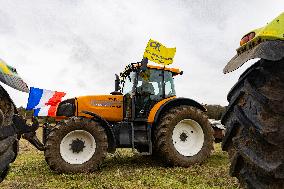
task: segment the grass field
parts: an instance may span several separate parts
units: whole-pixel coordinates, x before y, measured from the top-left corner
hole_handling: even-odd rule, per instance
[[[20,154],[17,159],[12,165],[11,170],[6,180],[0,184],[0,188],[30,189],[41,188],[78,188],[82,189],[87,188],[201,188],[237,188],[239,187],[236,179],[229,176],[228,173],[229,166],[227,154],[221,151],[220,144],[215,144],[215,151],[211,157],[201,165],[195,165],[189,168],[171,167],[165,167],[163,164],[153,160],[149,157],[144,157],[138,154],[133,154],[131,150],[125,149],[118,149],[115,154],[110,154],[101,167],[101,169],[93,173],[85,174],[63,174],[59,175],[51,171],[45,161],[43,153],[38,151],[25,141],[20,141]]]

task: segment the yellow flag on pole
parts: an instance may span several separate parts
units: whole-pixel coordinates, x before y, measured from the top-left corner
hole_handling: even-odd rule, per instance
[[[176,48],[168,48],[157,41],[150,39],[146,47],[144,54],[144,58],[148,58],[148,60],[152,61],[159,64],[168,65],[172,63],[173,63],[173,59],[176,51]]]

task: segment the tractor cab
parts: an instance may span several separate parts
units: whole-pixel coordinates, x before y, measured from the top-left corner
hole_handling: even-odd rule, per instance
[[[147,118],[153,106],[158,102],[162,100],[176,95],[175,90],[173,77],[177,75],[182,73],[179,69],[167,68],[159,66],[147,65],[149,64],[141,62],[143,63],[134,63],[127,66],[124,72],[120,73],[119,90],[124,97],[124,118],[131,120],[136,120],[138,119],[143,120]]]

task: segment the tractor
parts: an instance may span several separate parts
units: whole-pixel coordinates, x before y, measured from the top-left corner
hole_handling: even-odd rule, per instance
[[[208,157],[213,149],[213,130],[206,114],[206,108],[194,100],[187,98],[180,98],[176,97],[174,82],[174,77],[184,74],[179,69],[149,64],[146,57],[140,62],[129,64],[122,73],[116,75],[115,84],[115,91],[108,95],[88,96],[77,97],[65,100],[60,103],[57,110],[56,118],[57,122],[56,126],[50,126],[48,123],[44,128],[44,141],[45,149],[44,153],[46,161],[52,170],[61,173],[92,172],[98,168],[108,153],[114,153],[117,148],[130,148],[135,149],[143,155],[150,155],[161,158],[167,165],[187,167],[195,163],[200,163]]]
[[[223,116],[222,122],[226,127],[226,131],[222,145],[223,150],[227,151],[229,155],[231,163],[230,172],[231,175],[238,178],[243,187],[254,189],[271,188],[284,188],[284,12],[265,26],[250,32],[243,37],[240,42],[240,46],[237,50],[237,55],[231,59],[224,69],[224,73],[228,73],[237,69],[250,59],[261,58],[245,71],[228,94],[227,99],[229,102],[226,112]]]
[[[42,143],[35,137],[35,131],[39,125],[36,118],[33,121],[33,125],[27,125],[26,122],[19,113],[13,101],[10,97],[7,91],[0,85],[0,182],[2,182],[8,173],[10,164],[16,159],[18,152],[19,142],[18,142],[22,135],[33,144],[37,146],[38,148],[43,150],[43,146],[38,146]],[[4,61],[0,60],[0,81],[5,84],[19,91],[28,93],[29,89],[27,85],[21,78],[14,67],[7,65]]]

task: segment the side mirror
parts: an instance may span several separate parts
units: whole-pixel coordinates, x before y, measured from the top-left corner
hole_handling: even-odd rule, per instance
[[[115,80],[115,91],[118,91],[122,88],[118,85],[120,84],[120,80],[118,75],[116,73],[115,75],[116,79]]]

